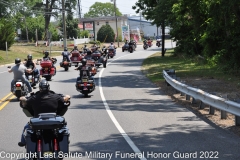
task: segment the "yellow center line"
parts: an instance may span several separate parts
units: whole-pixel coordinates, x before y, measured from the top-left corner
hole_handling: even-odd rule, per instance
[[[0,100],[0,104],[1,103],[8,97],[13,93],[9,93],[9,94]]]
[[[12,100],[15,96],[16,95],[12,95],[9,99],[7,99],[5,103],[4,103],[0,106],[0,110],[1,110]]]

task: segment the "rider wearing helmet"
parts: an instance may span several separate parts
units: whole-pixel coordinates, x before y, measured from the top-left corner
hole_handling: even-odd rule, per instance
[[[114,42],[111,42],[108,48],[109,49],[113,49],[114,51],[114,55],[116,55],[116,48],[114,44],[112,43]]]
[[[47,80],[43,79],[39,84],[39,91],[34,94],[32,94],[27,100],[25,96],[21,97],[20,96],[21,106],[24,108],[28,108],[33,111],[35,119],[41,113],[56,113],[64,109],[64,102],[67,102],[70,98],[70,96],[69,95],[65,95],[63,98],[61,95],[57,94],[53,91],[50,90],[50,86]],[[20,142],[17,144],[21,147],[26,145],[24,134],[25,129],[31,128],[30,127],[28,123],[27,123],[24,128],[21,138],[21,142]]]
[[[30,53],[27,57],[27,60],[24,65],[28,68],[32,69],[33,73],[34,71],[34,76],[37,77],[39,77],[39,71],[36,67],[36,65],[34,61],[33,63],[33,58],[31,54]]]
[[[28,91],[31,92],[32,92],[32,89],[30,84],[28,80],[26,79],[25,74],[26,70],[28,70],[22,63],[21,65],[21,60],[20,58],[16,58],[15,61],[15,66],[14,66],[8,70],[9,73],[13,72],[14,76],[13,80],[11,82],[11,91],[12,93],[14,89],[14,85],[17,80],[21,79],[23,83],[25,83],[28,88]]]
[[[54,64],[56,61],[56,59],[55,58],[51,58],[49,55],[49,53],[50,52],[46,51],[45,50],[43,60],[51,60],[52,62],[52,66],[55,70],[55,75],[56,73],[56,66],[55,68]]]
[[[82,59],[81,63],[83,64],[78,67],[74,69],[76,70],[80,70],[78,71],[85,70],[89,70],[89,72],[94,68],[92,67],[86,66],[87,62],[87,59],[83,58],[85,59]],[[82,77],[81,72],[79,78],[78,76],[76,82],[80,80],[81,80]],[[89,79],[93,80],[94,82],[94,79],[92,75],[90,73],[89,75]]]
[[[63,60],[65,56],[65,58],[66,58],[68,62],[70,62],[70,58],[68,57],[72,54],[71,53],[67,51],[69,50],[65,47],[63,53],[62,51]]]
[[[78,46],[74,46],[74,47],[71,52],[75,51],[79,51],[77,47]]]

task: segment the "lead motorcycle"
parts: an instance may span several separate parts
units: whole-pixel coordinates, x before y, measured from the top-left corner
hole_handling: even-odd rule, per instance
[[[64,103],[62,107],[61,106],[62,110],[58,110],[57,113],[45,113],[39,114],[39,117],[35,118],[30,118],[29,124],[30,128],[26,130],[24,134],[26,140],[26,144],[25,146],[26,150],[27,151],[25,152],[32,156],[27,159],[36,160],[61,160],[64,158],[63,155],[69,153],[69,137],[70,133],[66,127],[67,123],[64,117],[63,116],[66,112],[70,103],[70,101]],[[22,102],[20,102],[20,106],[21,106],[23,111],[27,117],[33,117],[34,114],[32,108],[26,105],[23,109]],[[30,97],[25,97],[28,98]]]

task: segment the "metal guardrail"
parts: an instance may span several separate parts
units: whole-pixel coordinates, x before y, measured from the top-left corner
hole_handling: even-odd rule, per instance
[[[236,102],[227,100],[225,99],[206,92],[200,89],[194,88],[180,82],[173,78],[172,78],[174,74],[176,76],[174,70],[163,70],[163,76],[168,84],[172,86],[174,88],[182,93],[183,93],[197,100],[199,100],[203,103],[215,108],[222,110],[220,111],[225,111],[234,115],[237,116],[236,119],[235,123],[236,125],[240,125],[240,104]]]

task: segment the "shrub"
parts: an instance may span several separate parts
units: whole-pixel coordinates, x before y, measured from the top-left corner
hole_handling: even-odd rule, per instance
[[[106,24],[108,25],[103,25],[99,30],[97,34],[97,40],[101,42],[113,42],[115,37],[115,34],[113,30],[110,25]]]

